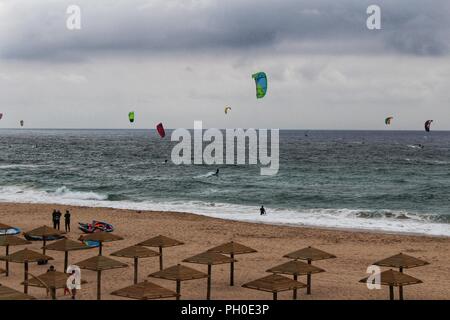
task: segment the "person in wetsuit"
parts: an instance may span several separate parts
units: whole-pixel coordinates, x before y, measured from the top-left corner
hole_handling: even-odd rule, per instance
[[[71,215],[69,211],[70,210],[66,210],[66,212],[64,216],[65,224],[65,230],[66,232],[70,232],[70,225]]]
[[[266,211],[264,207],[265,206],[261,206],[260,211],[260,215],[266,215]]]

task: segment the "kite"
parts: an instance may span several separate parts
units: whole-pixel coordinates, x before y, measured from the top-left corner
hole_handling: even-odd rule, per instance
[[[133,112],[129,112],[128,116],[129,118],[130,123],[133,123],[135,119],[135,113]]]
[[[162,123],[159,123],[156,128],[158,132],[162,139],[163,138],[165,137],[165,131]]]
[[[20,124],[23,128],[24,124],[24,121],[22,120],[21,119]]]
[[[0,121],[2,119],[3,115],[3,113],[0,113]]]
[[[258,99],[262,98],[266,95],[267,89],[267,77],[265,73],[263,72],[259,72],[254,74],[253,73],[252,77],[255,81],[256,87],[256,96]]]
[[[392,124],[391,123],[392,118],[393,119],[392,115],[391,117],[387,117],[385,120],[385,124],[388,125]]]
[[[229,110],[230,112],[231,108],[232,107],[225,107],[225,111],[224,109],[225,114],[227,114]]]
[[[424,125],[425,127],[425,131],[428,132],[430,131],[430,127],[432,122],[434,121],[432,120],[427,120]]]

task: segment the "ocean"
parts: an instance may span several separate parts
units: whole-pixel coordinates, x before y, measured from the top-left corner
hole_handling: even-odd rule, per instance
[[[170,141],[170,129],[166,138],[161,139],[154,130],[36,130],[0,129],[0,202],[33,203],[46,203],[131,209],[189,212],[220,218],[263,223],[296,225],[450,236],[450,132],[390,131],[354,131],[280,130],[280,155],[279,173],[274,176],[262,176],[258,165],[176,165],[170,162],[171,149],[177,143]],[[260,216],[259,207],[265,205],[267,216]],[[219,178],[211,175],[220,167]]]

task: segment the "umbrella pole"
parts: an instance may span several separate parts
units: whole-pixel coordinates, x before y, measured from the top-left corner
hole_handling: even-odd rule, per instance
[[[297,290],[296,287],[293,291],[293,300],[297,300]],[[295,273],[293,276],[294,281],[297,281],[298,277],[297,273],[296,275]]]
[[[307,294],[310,295],[311,293],[311,273],[308,273],[307,276]],[[311,261],[312,260],[308,259],[308,264],[311,265]]]
[[[56,288],[52,287],[51,290],[51,294],[52,300],[56,300]]]
[[[160,271],[163,270],[163,251],[161,245],[159,248],[159,252],[160,258],[159,256]]]
[[[10,261],[6,260],[6,266],[5,264],[6,270],[5,276],[8,277],[9,275],[9,262]],[[7,244],[6,249],[6,256],[10,255],[9,254],[9,247]]]
[[[230,264],[230,286],[234,286],[234,262],[233,260]],[[234,255],[235,254],[231,253],[230,257],[234,260]]]
[[[393,286],[389,286],[389,292],[390,300],[394,300],[394,288]]]
[[[136,257],[134,257],[134,284],[137,284],[138,282],[138,258]]]
[[[211,292],[211,281],[212,267],[209,263],[208,266],[208,271],[207,288],[207,300],[210,300]]]
[[[97,300],[101,300],[101,271],[99,271],[101,270],[97,271]]]
[[[273,300],[277,300],[277,292],[273,292]]]
[[[401,286],[399,286],[399,300],[403,300],[403,287]],[[401,266],[399,269],[399,272],[403,273],[403,269]]]
[[[181,288],[181,284],[180,280],[177,280],[176,283],[176,291],[177,295],[176,300],[180,300],[180,299],[181,293],[180,295]]]
[[[99,245],[99,256],[102,256],[102,243],[100,240]]]
[[[24,266],[24,293],[27,294],[28,292],[28,263],[29,262],[25,261]]]
[[[68,272],[67,271],[68,265],[68,251],[65,251],[64,262],[64,273]]]

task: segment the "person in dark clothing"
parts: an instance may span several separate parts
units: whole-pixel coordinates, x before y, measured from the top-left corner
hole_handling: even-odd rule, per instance
[[[69,211],[70,210],[66,210],[66,212],[64,216],[65,222],[65,230],[66,232],[70,232],[70,223],[71,215]]]
[[[265,206],[261,206],[260,211],[260,215],[266,215],[266,211],[264,207]]]
[[[53,228],[56,229],[57,225],[56,218],[57,213],[56,209],[54,209],[52,215]]]
[[[218,177],[219,175],[219,169],[217,168],[216,172],[212,175]]]
[[[60,222],[62,214],[59,210],[58,210],[55,215],[55,229],[61,230],[60,229]]]

